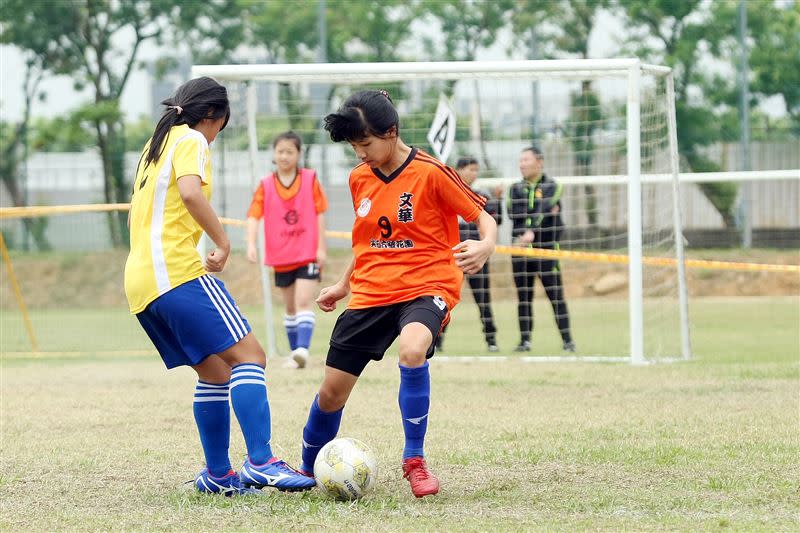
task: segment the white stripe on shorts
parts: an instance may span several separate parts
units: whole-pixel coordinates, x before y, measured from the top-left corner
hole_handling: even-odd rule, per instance
[[[232,300],[229,300],[225,292],[219,287],[218,282],[213,276],[207,276],[207,278],[211,283],[212,287],[216,289],[216,291],[227,306],[240,326],[243,333],[242,336],[246,335],[247,330],[238,308]]]
[[[210,290],[206,285],[203,279],[204,275],[199,278],[197,278],[207,295],[218,312],[222,318],[230,333],[234,341],[238,341],[240,338],[234,330],[225,314],[216,301]]]
[[[231,323],[236,331],[238,336],[237,340],[241,339],[246,333],[246,328],[242,325],[238,325],[241,321],[236,310],[231,308],[225,295],[220,291],[218,287],[214,282],[214,278],[205,274],[204,276],[201,276],[210,292],[215,296],[217,301],[230,320]]]

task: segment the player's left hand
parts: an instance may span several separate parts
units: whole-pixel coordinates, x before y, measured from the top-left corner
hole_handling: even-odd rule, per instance
[[[494,246],[490,246],[488,242],[469,239],[461,242],[452,248],[454,255],[456,266],[460,268],[465,274],[473,274],[481,270],[487,259],[494,252]]]

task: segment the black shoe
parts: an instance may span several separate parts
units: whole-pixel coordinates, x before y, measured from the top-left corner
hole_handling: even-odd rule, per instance
[[[531,350],[531,342],[529,341],[522,341],[519,345],[515,347],[514,351],[517,352],[530,352]]]
[[[486,337],[487,348],[489,352],[498,352],[499,350],[498,346],[497,345],[496,339],[494,335],[490,335]]]
[[[576,351],[576,346],[574,342],[572,341],[568,341],[570,342],[565,342],[563,345],[563,350],[566,352],[575,353]]]

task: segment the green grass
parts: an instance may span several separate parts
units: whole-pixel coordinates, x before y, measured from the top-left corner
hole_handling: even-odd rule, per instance
[[[416,501],[411,495],[398,467],[403,435],[395,397],[399,380],[394,349],[383,361],[369,366],[347,405],[340,434],[360,438],[375,448],[380,467],[377,489],[361,501],[350,505],[326,500],[319,491],[287,495],[273,492],[259,498],[224,499],[199,495],[182,483],[202,467],[202,455],[191,416],[194,374],[186,368],[166,373],[155,354],[94,355],[89,352],[150,347],[132,316],[105,311],[49,312],[40,316],[57,334],[39,325],[43,344],[79,355],[26,357],[8,353],[27,349],[16,313],[3,312],[0,387],[0,530],[289,530],[415,531],[644,530],[795,530],[800,516],[800,421],[797,416],[800,393],[800,302],[795,298],[729,298],[692,301],[693,362],[636,367],[622,364],[526,364],[514,359],[503,362],[433,362],[433,402],[426,448],[431,466],[443,482],[441,495]],[[307,371],[291,371],[271,362],[268,377],[273,417],[273,447],[279,455],[297,464],[302,426],[323,371],[319,355]],[[614,325],[624,318],[624,304],[576,300],[572,305],[576,338],[582,350],[610,351],[627,340]],[[458,308],[445,345],[447,354],[482,352],[482,338],[470,301]],[[549,308],[541,306],[535,335],[538,353],[558,353],[559,344]],[[514,308],[500,305],[501,345],[506,350],[516,342]],[[232,462],[239,464],[246,450],[234,421],[231,445]],[[322,347],[336,316],[323,315],[314,343]],[[258,333],[264,328],[250,309]]]

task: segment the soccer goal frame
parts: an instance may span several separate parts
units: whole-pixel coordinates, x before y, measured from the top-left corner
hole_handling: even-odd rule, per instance
[[[680,211],[680,195],[673,77],[671,68],[643,63],[637,58],[611,59],[433,62],[286,64],[199,65],[192,66],[192,77],[209,76],[222,81],[247,82],[247,112],[251,178],[254,184],[257,179],[256,95],[254,81],[265,81],[291,83],[346,83],[350,85],[385,82],[399,82],[415,79],[448,80],[477,79],[577,79],[622,78],[627,82],[627,97],[625,106],[626,130],[627,175],[619,177],[627,184],[627,201],[629,353],[624,359],[633,364],[649,363],[644,350],[644,317],[642,219],[642,182],[648,179],[664,181],[665,176],[643,176],[641,161],[641,107],[643,74],[664,78],[669,152],[669,179],[672,184],[674,246],[676,255],[680,330],[680,359],[691,359],[691,353],[684,249]],[[265,316],[267,323],[267,353],[271,356],[277,352],[273,327],[269,279],[262,267],[262,276],[265,294]]]

